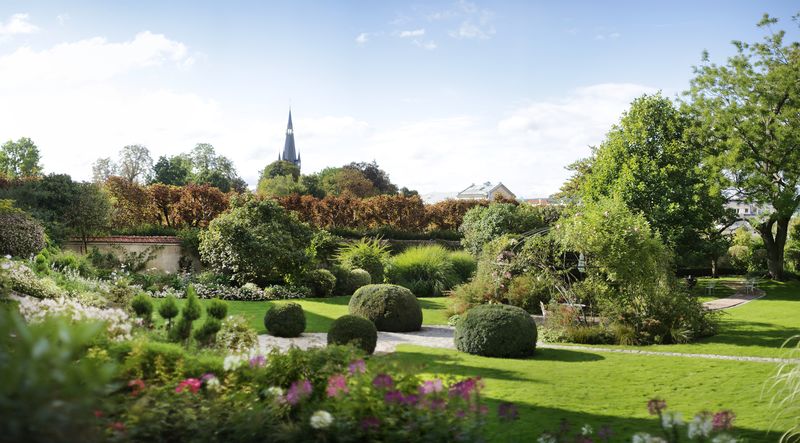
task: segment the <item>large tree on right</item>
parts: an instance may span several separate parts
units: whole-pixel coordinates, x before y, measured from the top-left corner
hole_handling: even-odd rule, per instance
[[[706,52],[703,57],[703,64],[695,69],[695,76],[687,93],[689,100],[685,106],[694,116],[695,134],[708,150],[709,158],[721,166],[734,189],[747,201],[771,205],[773,209],[754,225],[764,241],[768,256],[768,270],[773,279],[782,279],[784,274],[784,252],[790,219],[800,204],[800,117],[800,46],[798,42],[784,43],[785,32],[770,29],[778,21],[765,14],[758,26],[767,29],[769,33],[762,42],[755,43],[733,42],[737,52],[722,66],[710,62]]]

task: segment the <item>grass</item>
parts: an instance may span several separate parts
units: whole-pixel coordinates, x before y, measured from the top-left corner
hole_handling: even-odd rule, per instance
[[[647,412],[646,403],[650,398],[659,397],[666,400],[670,410],[682,412],[687,419],[703,410],[732,409],[737,415],[735,423],[738,434],[752,441],[776,441],[778,435],[790,425],[787,418],[773,424],[772,417],[777,413],[769,407],[769,398],[762,395],[763,384],[776,370],[775,364],[669,357],[627,355],[565,350],[539,349],[534,357],[520,360],[478,357],[448,350],[403,345],[395,354],[384,357],[412,370],[428,375],[447,374],[459,377],[480,376],[486,383],[485,397],[494,412],[499,401],[511,401],[519,407],[521,419],[513,424],[501,423],[491,417],[487,433],[493,441],[533,441],[543,431],[557,429],[560,419],[566,419],[577,427],[587,423],[597,429],[602,425],[610,425],[617,435],[611,441],[629,441],[632,434],[639,431],[657,432],[657,423]]]
[[[333,320],[348,313],[348,303],[351,296],[338,296],[327,298],[312,298],[296,300],[264,301],[226,301],[228,308],[228,315],[243,315],[248,319],[251,326],[260,334],[265,334],[266,330],[263,323],[264,314],[274,304],[283,304],[291,302],[299,303],[305,312],[307,324],[306,332],[327,332]],[[447,324],[447,316],[445,312],[447,298],[419,298],[423,311],[423,323],[434,325]],[[199,300],[203,308],[203,317],[194,323],[197,328],[205,319],[205,307],[211,300]],[[182,306],[184,300],[178,300],[178,305]]]

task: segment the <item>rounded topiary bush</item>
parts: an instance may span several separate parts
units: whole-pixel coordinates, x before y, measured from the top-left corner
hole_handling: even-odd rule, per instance
[[[368,285],[372,283],[372,279],[371,275],[368,271],[364,269],[357,268],[350,271],[350,282],[353,292],[362,287]]]
[[[422,312],[421,307],[417,299],[411,291],[404,287],[388,284],[362,286],[354,293],[349,303],[349,310],[350,314],[364,317],[373,322],[378,330],[390,332],[408,332],[421,330],[422,321]]]
[[[14,209],[5,209],[0,206],[0,255],[9,255],[17,257],[27,258],[32,255],[36,254],[46,246],[44,230],[39,222],[34,219],[24,212]]]
[[[353,315],[344,315],[333,322],[327,334],[327,341],[328,345],[344,345],[351,344],[360,348],[369,354],[374,352],[377,342],[377,330],[375,325],[369,320],[365,318]]]
[[[351,295],[359,288],[371,283],[371,277],[369,273],[362,269],[356,269],[350,270],[340,266],[336,266],[331,269],[336,279],[335,284],[334,293],[337,295]]]
[[[274,306],[267,311],[264,318],[264,324],[268,332],[272,335],[280,337],[297,337],[306,329],[306,321],[302,307],[296,303],[287,303],[280,305]]]
[[[325,269],[314,269],[305,274],[303,281],[304,285],[311,289],[312,295],[315,297],[327,297],[332,295],[336,284],[336,278],[333,273]]]
[[[456,324],[454,339],[456,348],[461,351],[472,354],[491,357],[524,357],[532,355],[535,350],[537,338],[537,330],[534,320],[524,309],[510,305],[488,304],[474,307],[461,316]]]

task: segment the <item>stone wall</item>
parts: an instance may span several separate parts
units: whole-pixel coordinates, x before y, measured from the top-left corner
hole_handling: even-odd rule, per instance
[[[97,237],[89,238],[85,245],[78,239],[72,239],[65,244],[66,249],[81,253],[85,253],[94,248],[103,253],[112,252],[118,257],[125,253],[141,253],[149,249],[154,251],[155,257],[147,263],[147,269],[155,268],[170,273],[177,273],[180,269],[179,263],[182,255],[182,250],[179,238],[174,236],[111,236],[107,237]],[[199,268],[199,261],[194,258],[192,267]]]

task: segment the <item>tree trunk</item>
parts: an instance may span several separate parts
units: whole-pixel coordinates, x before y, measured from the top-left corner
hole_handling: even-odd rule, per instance
[[[770,277],[775,280],[782,280],[784,277],[784,251],[788,233],[788,228],[791,217],[778,217],[764,222],[759,225],[757,229],[763,240],[767,254],[767,264]],[[773,235],[773,225],[777,227]]]

